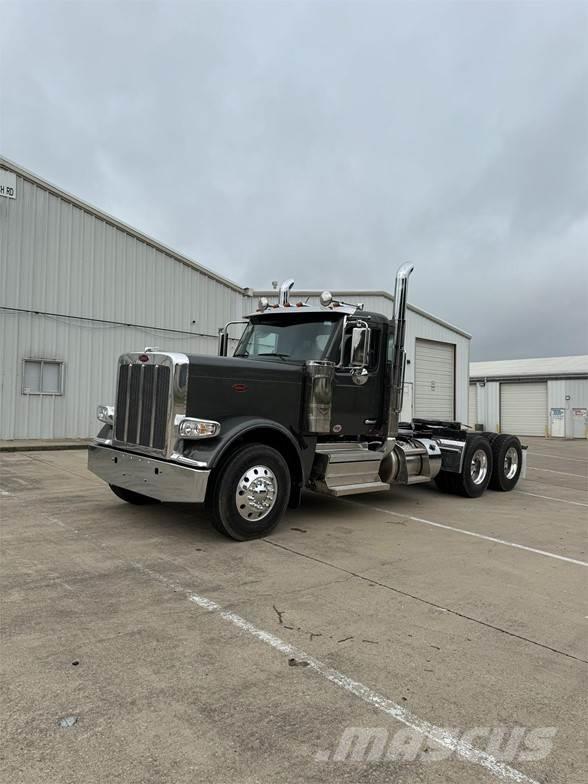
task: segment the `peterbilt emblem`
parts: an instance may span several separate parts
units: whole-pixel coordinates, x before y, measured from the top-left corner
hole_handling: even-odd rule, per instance
[[[149,356],[146,354],[142,354],[138,356],[138,360],[143,363],[148,362],[149,360]]]
[[[237,383],[232,385],[232,389],[236,392],[246,392],[248,389],[247,385],[241,383]]]

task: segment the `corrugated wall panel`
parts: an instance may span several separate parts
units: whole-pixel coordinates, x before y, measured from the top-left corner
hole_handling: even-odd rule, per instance
[[[122,326],[100,326],[45,316],[0,312],[0,348],[3,360],[0,370],[0,395],[2,402],[0,438],[62,438],[89,437],[96,434],[98,427],[95,417],[96,406],[100,403],[114,403],[115,376],[118,356],[125,350],[139,351],[156,340],[163,350],[208,354],[216,352],[215,338],[188,338],[176,335],[163,339],[161,335],[150,331]],[[65,376],[65,394],[61,396],[22,394],[22,364],[24,359],[52,359],[64,362]]]
[[[478,388],[477,384],[469,384],[469,390],[468,423],[468,425],[473,428],[479,422],[478,417]]]
[[[575,431],[573,409],[578,408],[588,408],[588,379],[551,379],[547,381],[548,413],[553,408],[565,408],[565,421],[563,433],[567,437],[573,437]],[[561,435],[562,431],[558,429],[556,421],[553,425],[550,417],[549,425],[550,435],[555,436]]]
[[[227,321],[239,319],[252,307],[244,292],[177,260],[171,255],[21,176],[17,176],[17,199],[0,199],[0,306],[56,314],[52,316],[0,310],[0,439],[86,437],[96,434],[95,407],[100,402],[113,402],[117,356],[127,350],[141,350],[147,345],[190,353],[215,353],[217,328]],[[65,394],[61,396],[22,395],[22,363],[25,358],[62,359],[65,369]],[[78,315],[95,321],[82,321],[70,318]],[[121,324],[101,323],[97,320],[121,322]]]
[[[243,293],[179,262],[171,256],[18,176],[16,200],[1,199],[2,234],[6,235],[8,268],[3,304],[20,308],[41,310],[190,331],[213,332],[222,321],[242,316]]]

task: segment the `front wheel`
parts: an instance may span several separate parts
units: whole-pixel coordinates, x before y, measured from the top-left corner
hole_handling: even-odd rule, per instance
[[[467,440],[461,474],[455,474],[455,492],[463,496],[472,498],[481,496],[488,486],[492,475],[493,459],[492,449],[488,440],[482,436],[475,436]]]
[[[241,541],[263,537],[272,531],[280,520],[286,508],[290,494],[291,482],[290,473],[286,462],[282,455],[271,447],[261,444],[252,444],[240,448],[220,470],[219,474],[214,478],[208,505],[214,527],[228,537]]]

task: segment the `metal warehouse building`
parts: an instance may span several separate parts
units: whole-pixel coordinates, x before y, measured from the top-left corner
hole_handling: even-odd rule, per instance
[[[96,434],[95,408],[98,403],[113,402],[117,357],[124,351],[142,350],[146,346],[189,353],[215,353],[218,327],[255,309],[258,293],[243,288],[7,160],[0,158],[0,415],[0,439],[55,438],[85,438]],[[420,416],[467,419],[470,335],[410,305],[407,320],[407,365],[404,419]],[[392,315],[392,296],[386,292],[334,292],[340,298],[364,303],[366,308]],[[300,292],[305,297],[318,292]]]
[[[571,438],[587,438],[588,382],[588,355],[576,356],[481,362],[470,363],[469,424],[480,424],[481,429],[508,432],[524,436],[539,436]]]

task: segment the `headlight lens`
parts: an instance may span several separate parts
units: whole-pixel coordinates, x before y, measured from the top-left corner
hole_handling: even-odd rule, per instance
[[[98,405],[96,413],[98,420],[104,423],[112,425],[114,417],[114,407],[105,405]]]
[[[181,437],[194,439],[215,437],[220,431],[220,424],[214,421],[192,418],[183,418],[179,423],[178,428],[178,432]]]

